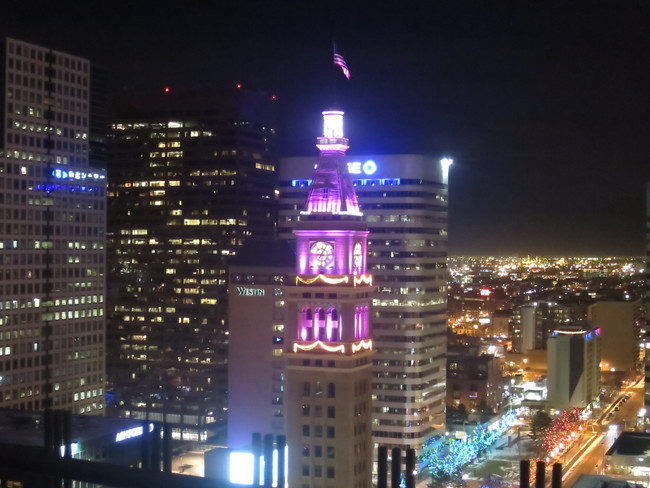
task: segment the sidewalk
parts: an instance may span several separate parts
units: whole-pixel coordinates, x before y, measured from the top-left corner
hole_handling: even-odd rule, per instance
[[[513,438],[509,446],[507,438],[501,439],[492,447],[487,452],[483,460],[478,460],[467,468],[467,472],[470,476],[470,480],[483,481],[490,475],[502,479],[507,482],[518,482],[519,478],[520,462],[523,459],[529,459],[536,456],[532,451],[532,440],[528,437]]]
[[[508,435],[503,436],[478,459],[465,466],[464,472],[468,475],[467,488],[479,488],[489,475],[502,480],[512,486],[518,486],[520,463],[521,459],[532,459],[536,457],[531,451],[532,439],[526,436],[518,437],[511,433],[511,441],[509,446]],[[417,488],[426,488],[431,480],[427,478],[416,482]]]

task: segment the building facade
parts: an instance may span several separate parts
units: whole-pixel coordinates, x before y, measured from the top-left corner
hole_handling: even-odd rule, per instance
[[[457,338],[452,335],[448,345],[447,378],[447,405],[457,408],[462,404],[466,407],[467,412],[483,411],[484,415],[488,411],[493,413],[499,411],[503,405],[504,391],[503,365],[501,359],[491,354],[485,354],[474,344],[465,338]]]
[[[285,241],[256,239],[245,242],[230,267],[228,312],[229,324],[228,385],[228,448],[239,449],[250,447],[253,434],[286,435],[286,369],[284,359],[286,316],[286,307],[284,286],[295,273],[295,252]]]
[[[645,384],[644,395],[644,403],[645,413],[644,422],[646,431],[650,431],[650,181],[646,188],[646,255],[645,278],[645,292],[646,314],[645,334],[644,341],[645,349],[644,353],[645,358],[644,379]]]
[[[373,437],[376,444],[405,448],[419,448],[428,437],[440,431],[444,423],[446,364],[447,210],[447,171],[450,160],[437,161],[429,156],[406,155],[348,156],[348,167],[370,235],[368,239],[367,271],[372,273],[378,290],[373,299],[373,331],[376,354],[373,369]],[[281,237],[291,239],[292,231],[303,218],[300,212],[311,183],[312,158],[285,158],[280,163],[280,199],[278,228]]]
[[[295,229],[297,258],[295,281],[285,287],[287,306],[288,331],[285,353],[287,364],[287,442],[289,447],[288,480],[290,486],[306,488],[314,486],[364,488],[371,486],[372,459],[371,410],[371,375],[373,348],[371,337],[372,276],[366,273],[366,260],[368,231],[360,212],[356,194],[347,170],[345,152],[348,148],[348,141],[343,135],[343,111],[325,111],[324,116],[324,135],[316,140],[320,155],[301,220]]]
[[[548,394],[547,401],[549,409],[562,410],[574,407],[585,408],[596,402],[600,394],[600,330],[577,326],[567,326],[554,330],[548,340],[547,354],[548,362],[548,374],[547,378]]]
[[[634,300],[602,300],[589,305],[587,312],[590,325],[601,330],[601,362],[603,371],[618,372],[630,379],[635,378],[641,369],[640,356],[641,328],[644,315],[642,299]]]
[[[119,415],[174,424],[173,437],[188,440],[224,440],[227,402],[228,325],[227,321],[228,265],[246,238],[272,236],[275,231],[275,201],[276,167],[273,150],[273,97],[234,87],[230,90],[181,92],[169,91],[126,98],[119,106],[109,142],[109,167],[112,175],[109,187],[109,259],[111,286],[109,297],[109,375],[115,396],[114,407]]]
[[[527,351],[545,349],[547,345],[548,339],[553,330],[566,324],[572,317],[570,308],[554,302],[539,301],[537,302],[524,304],[515,308],[515,319],[517,323],[514,327],[520,331],[519,340],[515,340],[517,346],[513,349],[526,355]]]
[[[80,57],[10,38],[0,40],[0,238],[0,407],[38,410],[49,407],[87,414],[104,412],[105,364],[105,220],[106,172],[94,166],[88,156],[90,81],[90,62]]]

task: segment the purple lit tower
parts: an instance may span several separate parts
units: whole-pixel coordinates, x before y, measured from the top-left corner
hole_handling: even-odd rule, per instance
[[[287,380],[287,431],[289,451],[289,485],[295,487],[310,486],[364,488],[371,487],[372,446],[371,429],[371,371],[373,351],[370,335],[370,314],[371,296],[374,289],[371,275],[366,274],[367,227],[362,219],[353,185],[348,172],[345,153],[349,142],[343,135],[343,111],[324,111],[324,136],[316,138],[320,154],[306,206],[295,229],[297,244],[297,272],[295,283],[285,289],[288,308]]]

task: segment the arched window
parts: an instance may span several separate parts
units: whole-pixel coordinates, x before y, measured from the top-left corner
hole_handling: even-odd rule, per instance
[[[326,316],[325,312],[322,308],[318,308],[315,314],[314,329],[315,339],[322,340],[326,340]]]
[[[328,340],[333,341],[338,341],[341,339],[339,319],[338,311],[334,308],[330,308],[328,311],[328,321],[327,332]]]
[[[360,337],[367,338],[369,333],[368,328],[368,308],[369,307],[366,306],[362,307],[362,317],[361,324]]]
[[[299,340],[313,340],[314,333],[313,332],[313,313],[311,309],[306,307],[302,309],[301,316],[301,322],[299,330]]]
[[[361,336],[362,324],[362,311],[361,307],[356,307],[355,310],[354,332],[354,337],[355,339],[360,337]]]

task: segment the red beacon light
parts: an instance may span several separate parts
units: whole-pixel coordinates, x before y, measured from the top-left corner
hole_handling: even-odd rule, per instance
[[[167,86],[165,88],[164,86],[164,90],[163,88],[164,93],[169,93],[171,92],[171,88]]]
[[[272,100],[276,100],[277,98],[277,96],[276,95],[272,95],[271,98]]]
[[[242,88],[242,84],[241,83],[237,83],[236,86],[237,89],[241,89]]]

